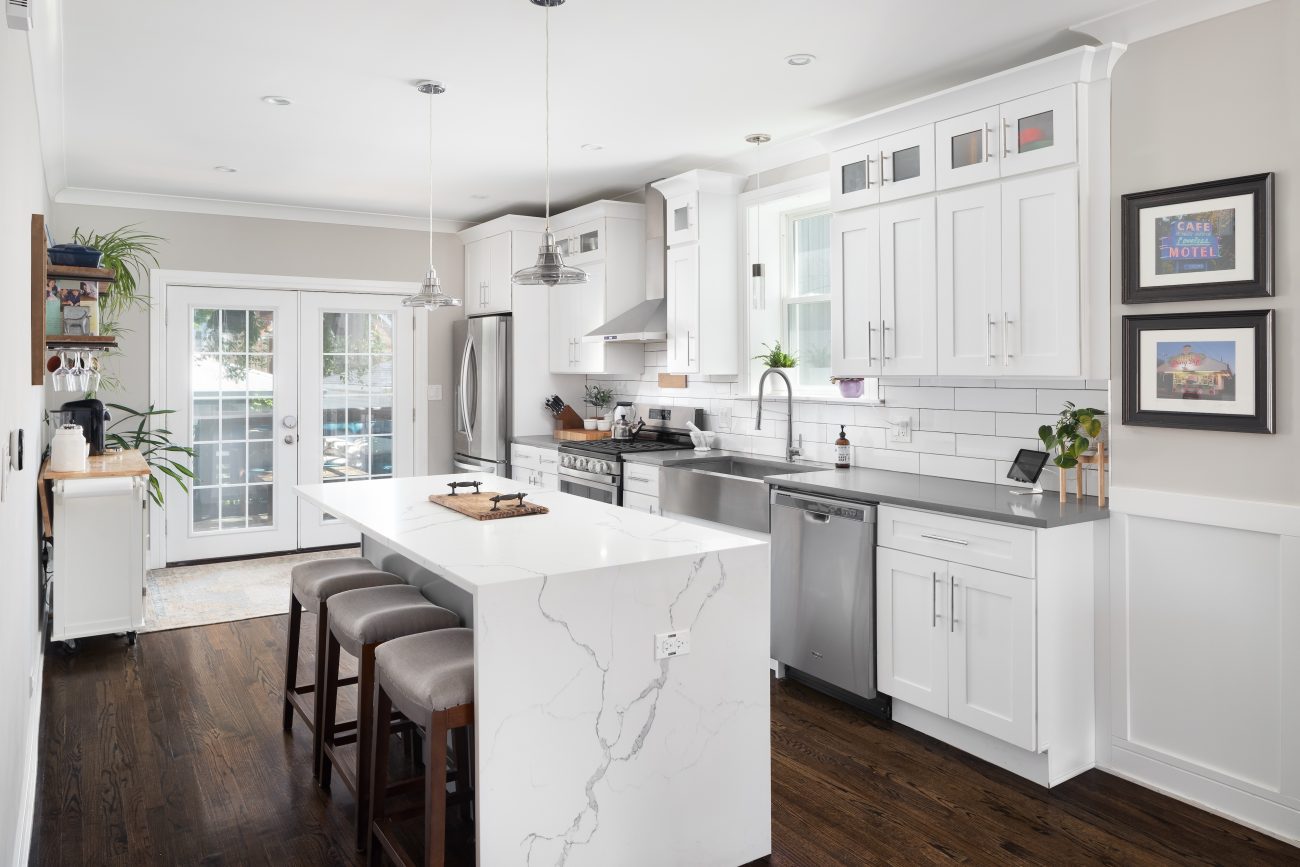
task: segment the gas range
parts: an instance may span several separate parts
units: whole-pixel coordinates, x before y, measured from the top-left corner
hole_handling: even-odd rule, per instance
[[[687,421],[703,426],[703,410],[695,407],[677,407],[649,406],[644,411],[645,428],[638,439],[631,441],[600,440],[564,443],[558,447],[561,491],[621,505],[623,455],[630,454],[691,448]]]

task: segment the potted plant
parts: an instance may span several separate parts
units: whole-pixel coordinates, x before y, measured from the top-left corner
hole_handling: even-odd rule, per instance
[[[797,356],[784,352],[779,339],[771,346],[765,343],[761,344],[767,352],[753,357],[762,363],[769,368],[794,368],[798,363]]]
[[[1038,431],[1039,438],[1049,452],[1056,451],[1052,461],[1060,470],[1060,500],[1063,504],[1067,498],[1067,470],[1079,467],[1079,459],[1092,445],[1092,439],[1096,439],[1102,428],[1101,418],[1106,412],[1093,408],[1079,408],[1067,400],[1054,425],[1041,425]],[[1080,499],[1084,493],[1080,490]]]
[[[155,504],[162,506],[164,502],[163,480],[158,477],[160,473],[175,480],[183,492],[188,492],[188,480],[194,479],[194,472],[188,464],[194,457],[194,449],[176,444],[171,438],[172,433],[164,427],[148,428],[150,419],[171,414],[174,410],[157,409],[152,405],[145,411],[138,411],[122,405],[109,403],[105,405],[123,414],[106,432],[106,441],[124,450],[139,450],[143,458],[153,471],[149,479],[150,495]]]
[[[592,419],[587,420],[583,425],[588,429],[596,429],[600,421],[608,422],[607,409],[613,402],[614,396],[612,389],[596,385],[587,385],[585,391],[584,402],[592,407],[596,412]]]

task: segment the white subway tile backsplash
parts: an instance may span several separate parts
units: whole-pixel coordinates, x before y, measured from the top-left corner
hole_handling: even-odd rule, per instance
[[[959,411],[1035,412],[1035,390],[1023,389],[972,388],[956,389],[955,409]]]
[[[995,431],[995,414],[991,412],[940,410],[921,410],[919,425],[915,425],[923,430],[962,433],[992,435]]]
[[[794,412],[794,434],[804,436],[804,458],[830,463],[834,458],[834,443],[842,424],[851,443],[854,466],[989,482],[1003,482],[1011,458],[1019,448],[1038,448],[1037,426],[1052,423],[1064,400],[1100,408],[1107,407],[1107,382],[1076,379],[1020,379],[977,377],[887,377],[880,380],[883,405],[834,399],[796,400]],[[686,389],[659,389],[657,375],[667,364],[666,343],[646,344],[646,367],[643,375],[588,377],[614,390],[617,398],[643,404],[663,403],[704,408],[706,426],[715,433],[715,447],[737,452],[784,458],[788,400],[783,392],[770,394],[764,402],[763,430],[755,430],[756,398],[742,390],[735,377],[690,377]],[[890,420],[902,417],[912,422],[911,443],[890,442],[888,438]],[[1056,475],[1050,467],[1043,475],[1044,485],[1056,486]],[[1095,492],[1096,472],[1089,473],[1089,492]]]

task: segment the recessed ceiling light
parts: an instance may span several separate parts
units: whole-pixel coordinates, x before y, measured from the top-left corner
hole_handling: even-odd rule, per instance
[[[591,152],[599,151],[604,149],[604,145],[596,143],[586,143],[581,145],[581,150]]]
[[[803,67],[811,65],[816,59],[815,55],[807,53],[795,53],[786,57],[785,61],[788,65],[796,67]]]
[[[284,96],[272,95],[262,96],[262,101],[268,104],[276,106],[287,106],[292,104],[292,99]]]
[[[481,200],[485,200],[491,197],[487,194],[478,193],[470,195],[472,199]]]
[[[748,143],[758,145],[765,144],[771,141],[771,136],[764,133],[758,133],[745,136],[745,141]]]
[[[238,169],[234,167],[223,165],[219,165],[214,167],[215,171],[223,173],[234,173],[238,171]]]

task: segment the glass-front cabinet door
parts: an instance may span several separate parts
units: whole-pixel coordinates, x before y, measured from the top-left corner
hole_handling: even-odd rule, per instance
[[[1077,156],[1075,86],[1070,84],[1004,104],[1000,108],[1001,175],[1006,176],[1075,162]]]
[[[935,187],[934,162],[934,128],[931,123],[921,127],[886,137],[879,141],[879,201],[885,202],[934,191]]]
[[[595,220],[577,226],[566,231],[568,248],[565,252],[566,263],[578,265],[605,260],[603,220]]]
[[[832,155],[830,208],[836,212],[878,203],[880,198],[879,168],[877,142],[873,141],[835,151]]]
[[[671,246],[698,240],[698,191],[690,191],[667,199],[666,204],[667,223],[666,228],[666,245]]]
[[[1000,175],[1001,151],[997,144],[1000,119],[999,107],[993,106],[940,122],[935,125],[936,161],[936,188],[941,190],[995,179]]]

